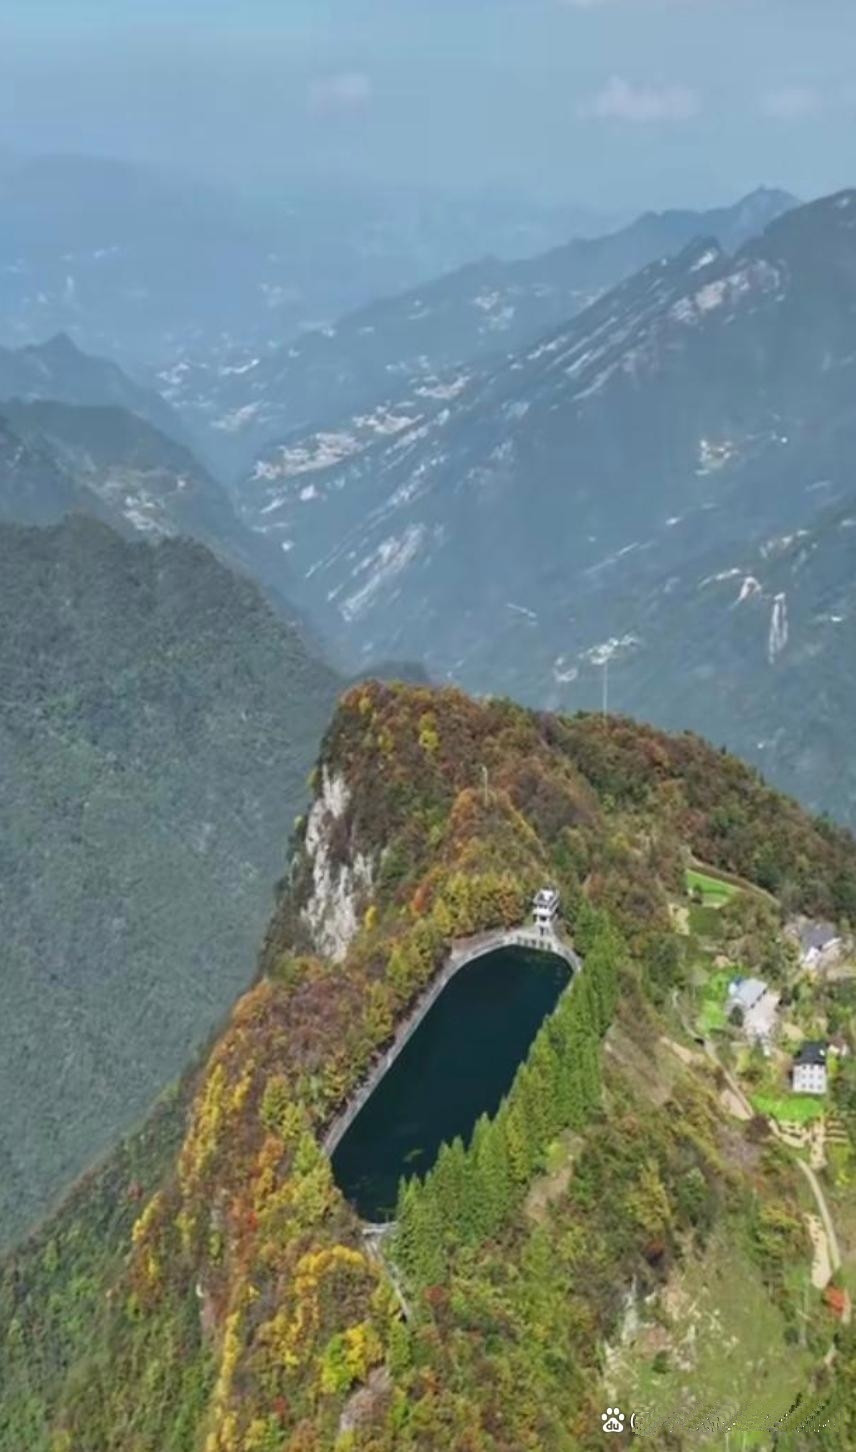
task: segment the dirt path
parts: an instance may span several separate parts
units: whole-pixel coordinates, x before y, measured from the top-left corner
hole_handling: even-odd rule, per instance
[[[806,1214],[806,1221],[814,1252],[811,1277],[813,1286],[819,1290],[824,1290],[832,1278],[833,1272],[829,1239],[820,1218],[812,1214]]]
[[[720,1091],[719,1099],[722,1106],[732,1117],[745,1122],[752,1118],[753,1112],[747,1101],[729,1085]],[[665,1045],[686,1065],[697,1065],[707,1061],[704,1052],[690,1049],[667,1036],[663,1035],[660,1041]]]
[[[732,1117],[745,1122],[751,1119],[752,1115],[745,1103],[736,1095],[730,1087],[725,1087],[720,1094],[720,1102],[726,1110]]]
[[[836,1232],[829,1210],[825,1195],[815,1172],[804,1160],[797,1158],[797,1163],[811,1186],[818,1208],[829,1246],[829,1257],[833,1274],[841,1268],[842,1260]]]
[[[704,1055],[698,1051],[692,1050],[663,1034],[659,1040],[665,1045],[684,1063],[688,1065],[693,1064],[698,1064],[704,1062]]]

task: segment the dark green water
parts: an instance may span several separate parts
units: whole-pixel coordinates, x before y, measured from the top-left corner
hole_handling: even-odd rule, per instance
[[[429,1170],[442,1143],[460,1135],[466,1143],[480,1114],[496,1112],[543,1020],[552,1010],[570,975],[565,962],[548,954],[508,948],[488,955],[461,970],[445,989],[353,1123],[333,1155],[332,1168],[339,1187],[365,1220],[381,1221],[393,1215],[400,1176]]]

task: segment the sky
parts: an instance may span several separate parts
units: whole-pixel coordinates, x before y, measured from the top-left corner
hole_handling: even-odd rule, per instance
[[[173,164],[252,189],[268,189],[292,173],[393,186],[503,192],[615,212],[670,205],[712,205],[762,184],[783,186],[806,198],[856,182],[853,136],[856,119],[856,0],[168,0],[3,0],[0,57],[0,151],[22,153],[73,151]]]

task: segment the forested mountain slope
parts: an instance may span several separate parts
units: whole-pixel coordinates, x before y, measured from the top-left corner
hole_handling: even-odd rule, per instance
[[[853,840],[765,788],[751,771],[690,735],[670,738],[627,721],[536,715],[504,701],[476,704],[457,692],[363,684],[347,693],[323,742],[313,799],[263,954],[261,979],[239,1003],[208,1061],[146,1132],[71,1199],[56,1220],[3,1267],[0,1318],[10,1329],[0,1371],[2,1452],[87,1448],[141,1452],[436,1452],[441,1447],[562,1452],[602,1445],[601,1414],[613,1387],[610,1354],[641,1316],[656,1377],[669,1369],[656,1328],[668,1327],[694,1368],[690,1309],[681,1279],[727,1253],[736,1297],[763,1329],[763,1346],[724,1348],[729,1395],[798,1398],[804,1413],[823,1404],[829,1425],[793,1446],[842,1447],[853,1438],[854,1332],[839,1327],[807,1281],[811,1255],[794,1164],[762,1126],[728,1118],[710,1066],[663,1048],[672,998],[685,989],[687,968],[670,904],[682,895],[687,851],[745,879],[749,919],[761,921],[750,883],[774,872],[788,908],[840,917],[856,908],[856,851]],[[412,1305],[407,1323],[384,1266],[371,1256],[318,1148],[318,1137],[362,1077],[457,936],[522,919],[533,887],[556,880],[585,968],[543,1028],[498,1115],[442,1155],[428,1184],[404,1191],[392,1254]],[[765,899],[765,932],[775,947],[781,925]]]
[[[48,398],[12,399],[0,403],[0,519],[20,523],[54,523],[73,510],[105,520],[127,536],[163,537],[189,536],[202,542],[224,562],[263,583],[286,619],[295,615],[287,596],[289,574],[278,545],[246,527],[238,518],[226,492],[188,447],[127,406],[109,403],[75,404]]]
[[[255,586],[234,576],[201,546],[184,541],[128,542],[94,520],[78,516],[45,530],[0,523],[0,899],[3,1012],[0,1016],[0,1242],[34,1222],[58,1192],[146,1111],[156,1093],[178,1073],[252,975],[255,945],[284,859],[285,844],[339,681],[270,610]]]

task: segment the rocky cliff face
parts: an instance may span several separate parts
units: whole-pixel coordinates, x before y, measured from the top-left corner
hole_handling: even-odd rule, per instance
[[[358,930],[360,905],[366,901],[372,882],[372,860],[357,850],[350,859],[335,861],[335,842],[337,830],[343,825],[351,795],[343,775],[332,775],[326,764],[322,769],[322,785],[308,816],[304,845],[311,865],[312,891],[302,913],[318,952],[337,962],[343,961]]]

